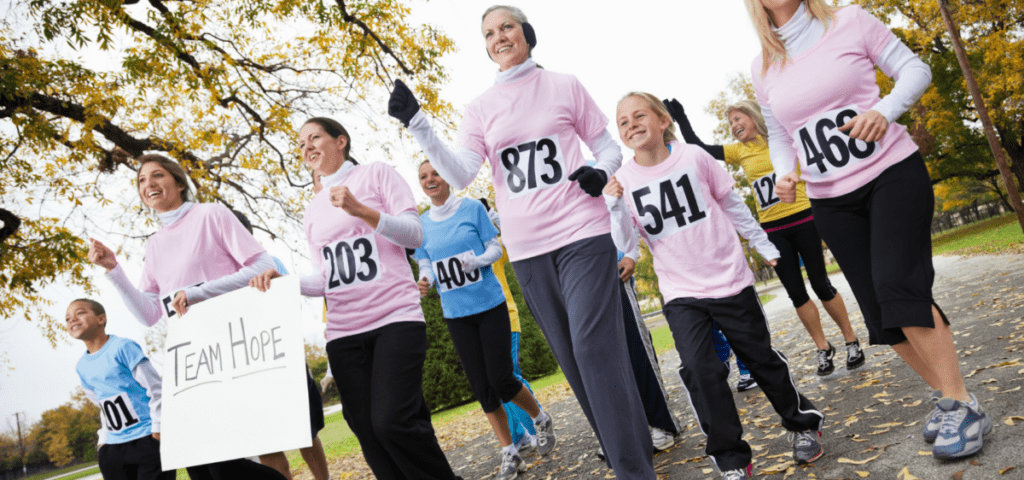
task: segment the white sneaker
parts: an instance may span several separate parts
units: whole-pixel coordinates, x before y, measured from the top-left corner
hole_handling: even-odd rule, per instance
[[[536,447],[537,441],[536,437],[532,434],[526,433],[522,438],[516,445],[517,450],[521,452],[525,450],[528,450]]]
[[[663,451],[674,445],[675,439],[673,435],[662,429],[656,427],[652,427],[651,433],[653,446],[655,451]]]
[[[518,477],[519,473],[526,470],[526,465],[518,454],[509,451],[502,453],[502,462],[499,472],[497,476],[497,480],[513,480]]]

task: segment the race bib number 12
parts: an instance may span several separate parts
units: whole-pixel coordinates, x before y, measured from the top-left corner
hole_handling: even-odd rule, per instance
[[[707,218],[707,206],[696,173],[695,167],[691,166],[631,191],[631,196],[636,213],[649,239],[653,241],[666,237],[685,229],[689,228]]]
[[[501,149],[499,153],[501,168],[510,199],[533,193],[537,191],[555,186],[566,181],[567,175],[558,136],[552,135]]]
[[[859,114],[857,107],[852,105],[827,112],[812,120],[799,129],[797,133],[806,159],[806,168],[801,169],[803,176],[819,180],[834,174],[847,166],[872,157],[878,151],[876,142],[867,142],[850,138],[846,132],[842,132],[837,129]]]
[[[328,273],[327,284],[328,291],[357,285],[377,280],[381,275],[381,266],[374,236],[370,235],[355,237],[339,241],[331,245],[327,245],[322,248],[322,253]]]
[[[775,195],[776,173],[771,173],[755,180],[752,184],[755,192],[756,199],[761,211],[765,211],[781,202],[781,200]]]

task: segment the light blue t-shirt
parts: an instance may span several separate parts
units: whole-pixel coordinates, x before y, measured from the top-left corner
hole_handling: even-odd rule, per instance
[[[150,399],[144,387],[133,377],[132,372],[139,363],[147,360],[139,345],[132,340],[110,335],[108,340],[98,352],[91,354],[87,352],[77,363],[76,369],[83,387],[95,392],[100,407],[102,423],[107,432],[105,443],[112,444],[125,443],[151,434],[151,422],[149,405]]]
[[[476,201],[462,201],[458,209],[451,217],[439,222],[430,219],[428,211],[421,214],[424,236],[424,243],[414,254],[415,259],[429,259],[441,298],[444,317],[452,319],[476,314],[496,307],[505,301],[504,293],[490,266],[475,270],[469,274],[463,273],[458,255],[471,250],[477,256],[485,251],[485,243],[498,235],[498,231],[488,217],[484,206]]]

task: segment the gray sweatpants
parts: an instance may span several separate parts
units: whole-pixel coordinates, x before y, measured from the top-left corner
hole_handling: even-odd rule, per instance
[[[587,418],[595,432],[618,479],[655,479],[652,442],[627,352],[623,322],[615,248],[610,236],[606,234],[578,241],[548,253],[512,263],[529,309],[545,336]]]

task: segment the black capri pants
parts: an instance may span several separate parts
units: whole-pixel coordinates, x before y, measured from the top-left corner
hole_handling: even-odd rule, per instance
[[[835,298],[836,291],[829,281],[821,246],[822,242],[815,225],[811,209],[805,210],[783,218],[761,224],[769,239],[780,252],[780,256],[774,268],[794,306],[798,308],[810,301],[801,271],[800,262],[802,258],[813,291],[821,301],[829,301]]]
[[[445,319],[454,345],[475,397],[479,401],[484,412],[489,413],[501,408],[503,403],[511,401],[522,388],[522,383],[514,376],[512,357],[508,354],[511,350],[511,327],[507,304],[503,301],[498,306],[480,313],[453,319]]]
[[[931,291],[934,279],[930,231],[934,207],[934,197],[929,175],[920,152],[915,153],[887,169],[869,183],[847,194],[828,199],[811,199],[812,209],[818,230],[832,251],[850,285],[863,313],[871,344],[895,345],[906,340],[902,327],[934,327],[931,309],[935,304]],[[944,314],[938,310],[944,321],[948,324]]]

